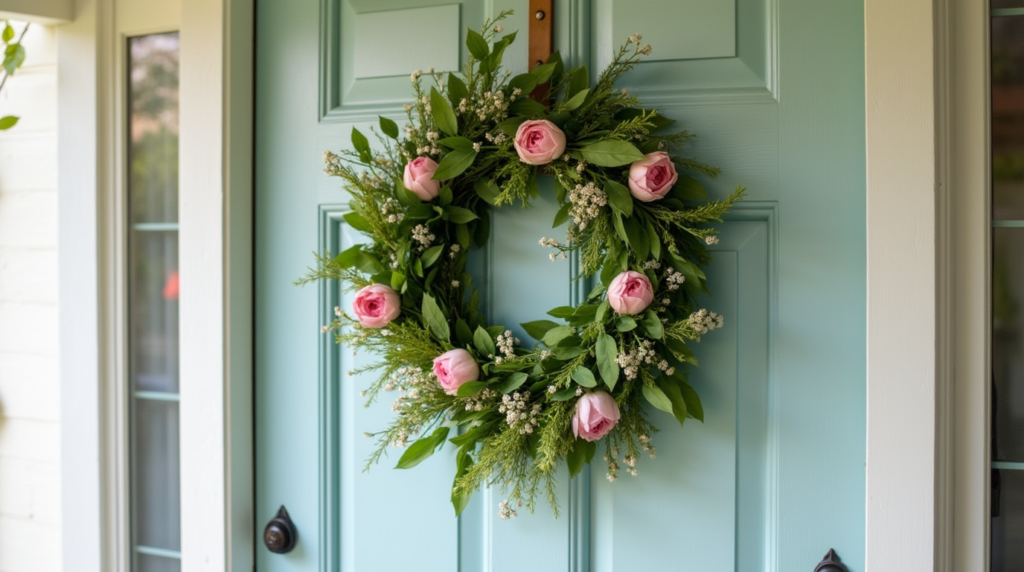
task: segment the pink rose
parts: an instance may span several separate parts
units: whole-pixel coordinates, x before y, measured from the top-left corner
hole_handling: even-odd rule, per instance
[[[615,425],[620,417],[620,412],[614,399],[609,393],[602,391],[597,391],[585,394],[578,399],[572,421],[573,433],[577,438],[581,437],[589,442],[597,441],[607,434]]]
[[[479,380],[480,370],[476,359],[465,349],[457,348],[446,352],[433,360],[433,370],[442,388],[450,395],[455,395],[459,387],[467,382]]]
[[[357,292],[353,304],[353,311],[363,327],[372,328],[381,328],[387,325],[399,315],[400,311],[401,301],[398,293],[388,286],[381,284],[373,284],[363,288]]]
[[[653,291],[651,283],[645,274],[634,271],[624,271],[614,278],[608,288],[608,302],[617,313],[631,315],[638,314],[644,311],[650,304],[653,298]]]
[[[536,165],[543,165],[549,163],[563,154],[566,146],[565,134],[552,122],[545,120],[529,120],[520,125],[515,136],[514,145],[521,160],[527,164]]]
[[[439,165],[433,160],[427,157],[419,157],[408,162],[405,167],[403,179],[405,187],[414,193],[424,202],[429,201],[439,194],[440,182],[432,179]]]
[[[633,162],[630,167],[628,185],[632,195],[640,201],[649,202],[663,198],[671,189],[676,182],[678,177],[674,163],[667,152],[658,151],[656,152],[648,153],[644,159]]]

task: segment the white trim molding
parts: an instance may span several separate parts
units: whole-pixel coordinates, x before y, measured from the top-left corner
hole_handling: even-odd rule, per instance
[[[252,571],[254,556],[252,401],[252,187],[253,40],[254,8],[252,0],[182,0],[181,27],[179,253],[182,282],[180,302],[182,569],[191,571]]]
[[[0,0],[0,19],[12,19],[37,22],[47,24],[57,24],[71,22],[75,13],[75,0]],[[86,19],[90,16],[84,13]]]

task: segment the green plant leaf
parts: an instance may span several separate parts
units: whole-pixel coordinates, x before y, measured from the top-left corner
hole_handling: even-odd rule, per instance
[[[21,66],[25,59],[25,48],[20,44],[9,44],[5,50],[5,57],[3,63],[4,70],[9,76],[14,74],[17,69]]]
[[[566,202],[561,206],[559,210],[556,214],[553,223],[552,228],[556,228],[560,226],[569,220],[569,212],[572,205],[570,202]]]
[[[519,88],[523,95],[529,95],[536,87],[538,83],[537,77],[529,72],[512,77],[507,86],[511,89]]]
[[[704,414],[702,404],[699,396],[694,388],[684,381],[679,380],[679,386],[687,408],[687,415],[701,422],[704,422]]]
[[[5,23],[5,26],[2,33],[2,41],[5,43],[9,43],[13,39],[15,35],[15,31],[13,27],[9,23]]]
[[[440,427],[429,436],[424,437],[418,440],[408,447],[398,462],[395,468],[404,469],[408,469],[414,467],[431,456],[445,441],[449,431],[449,427]]]
[[[649,218],[645,224],[650,246],[650,253],[653,259],[660,260],[661,252],[661,242],[657,232]]]
[[[334,263],[343,269],[355,267],[362,249],[362,244],[357,244],[339,253],[334,259]]]
[[[591,89],[587,88],[580,91],[567,100],[561,105],[560,109],[567,111],[571,111],[580,107],[584,102]]]
[[[572,374],[572,379],[576,381],[580,385],[584,387],[591,388],[595,387],[597,385],[597,381],[592,371],[588,368],[581,365],[574,370]]]
[[[575,308],[571,306],[561,306],[553,309],[547,312],[548,315],[558,318],[567,318],[573,315],[575,311]]]
[[[473,338],[473,334],[465,320],[459,318],[456,323],[456,337],[461,345],[466,345],[472,343]]]
[[[437,337],[443,341],[450,341],[450,329],[446,318],[433,297],[428,294],[424,294],[421,311],[428,325],[435,335]]]
[[[372,157],[368,140],[359,130],[353,127],[351,137],[354,149],[359,153],[360,160],[366,163],[371,162]]]
[[[626,217],[630,217],[633,212],[633,198],[626,186],[608,179],[604,187],[608,198],[608,202],[611,207]]]
[[[483,62],[488,56],[490,51],[486,41],[484,39],[479,33],[471,29],[469,29],[467,33],[466,45],[473,57]]]
[[[528,378],[528,374],[521,372],[514,372],[500,385],[499,389],[502,394],[506,394],[516,390],[524,384]]]
[[[596,443],[590,442],[583,439],[576,439],[567,456],[567,463],[571,479],[581,472],[585,465],[589,463],[592,459],[596,450]]]
[[[693,177],[680,174],[676,183],[670,191],[670,197],[682,200],[705,200],[709,198],[707,191],[699,181]]]
[[[454,136],[458,135],[458,131],[457,120],[451,105],[445,97],[432,86],[430,95],[431,109],[431,113],[438,128],[443,132],[449,135]]]
[[[610,308],[610,304],[607,300],[603,300],[596,310],[594,321],[598,323],[604,323],[607,312]]]
[[[470,139],[463,137],[448,137],[439,140],[438,143],[451,149],[456,149],[466,151],[474,151],[474,143]]]
[[[449,180],[461,174],[472,165],[478,153],[471,151],[465,151],[456,149],[448,153],[441,161],[433,177],[434,180]]]
[[[671,401],[665,393],[660,387],[643,385],[642,392],[647,401],[657,408],[668,413],[673,413]]]
[[[19,122],[19,117],[15,116],[5,116],[0,118],[0,131],[9,129],[15,126]]]
[[[500,122],[497,126],[501,131],[510,137],[514,137],[518,130],[519,126],[527,120],[525,117],[511,117]]]
[[[589,87],[589,73],[586,65],[582,65],[574,71],[568,81],[565,94],[566,99],[570,99],[580,92]]]
[[[390,283],[393,290],[400,291],[405,283],[406,279],[406,275],[402,273],[397,271],[392,271]]]
[[[541,340],[544,344],[550,348],[557,346],[559,342],[574,334],[574,329],[568,326],[557,326],[550,329],[546,332]]]
[[[414,208],[420,206],[422,202],[420,198],[414,193],[407,189],[402,181],[400,180],[395,182],[395,194],[399,201],[399,203],[408,208]]]
[[[479,179],[474,182],[474,189],[476,192],[483,200],[489,204],[494,205],[497,198],[501,191],[492,179]]]
[[[617,344],[614,338],[606,333],[601,333],[598,338],[595,345],[595,355],[599,373],[602,379],[610,390],[614,390],[617,383],[620,372],[619,366],[616,360],[618,352]]]
[[[628,316],[619,316],[616,321],[616,329],[621,332],[631,331],[637,327],[636,321],[632,317]]]
[[[687,409],[685,401],[682,396],[680,388],[672,379],[662,377],[659,381],[659,386],[671,402],[673,415],[675,416],[680,425],[684,424],[687,417]]]
[[[468,505],[473,494],[473,490],[456,495],[455,486],[458,482],[469,470],[473,466],[474,462],[470,454],[470,450],[464,447],[459,449],[456,459],[456,473],[454,478],[451,496],[451,500],[456,516],[460,515]]]
[[[617,140],[605,140],[593,143],[580,149],[583,156],[588,162],[600,167],[615,167],[629,164],[645,157],[635,146],[625,141]]]
[[[622,220],[628,243],[641,261],[646,261],[650,253],[650,246],[646,230],[638,220],[634,217],[630,217]]]
[[[510,114],[526,118],[531,118],[542,117],[546,114],[547,108],[542,104],[532,99],[526,98],[521,98],[510,104],[508,110]]]
[[[447,89],[449,98],[453,107],[458,107],[459,103],[464,99],[468,99],[469,95],[468,89],[463,81],[454,73],[449,73]]]
[[[445,210],[449,216],[449,221],[456,224],[464,224],[479,218],[472,210],[452,205],[445,208]]]
[[[482,327],[479,325],[473,335],[473,343],[483,357],[494,356],[496,353],[494,342],[490,334]]]
[[[553,401],[566,401],[574,397],[575,397],[576,388],[571,386],[555,392],[554,394],[548,394],[550,395],[549,399]]]
[[[476,395],[483,391],[483,390],[487,385],[487,383],[480,381],[468,381],[459,386],[456,395],[459,397],[471,397]]]
[[[556,67],[557,63],[545,63],[534,68],[529,72],[536,80],[539,85],[549,81]]]
[[[649,308],[644,314],[643,327],[651,338],[661,340],[664,336],[664,330],[662,322],[654,310]]]
[[[343,218],[349,225],[352,229],[362,232],[371,233],[373,229],[363,216],[355,212],[350,212],[343,215]]]
[[[549,330],[559,326],[559,324],[549,320],[539,320],[520,324],[524,329],[528,335],[537,340],[541,340]]]
[[[379,124],[382,132],[389,137],[396,140],[398,139],[399,129],[396,122],[383,116],[379,116]]]
[[[453,193],[449,185],[443,185],[439,190],[438,199],[441,207],[446,207],[452,203],[453,199]]]
[[[425,250],[421,256],[424,268],[428,268],[434,264],[437,261],[441,254],[443,249],[443,245],[437,245]]]

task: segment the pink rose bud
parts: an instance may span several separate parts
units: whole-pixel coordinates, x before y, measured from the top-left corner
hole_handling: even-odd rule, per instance
[[[433,360],[433,370],[441,386],[448,395],[455,395],[459,387],[465,383],[478,380],[481,371],[476,360],[466,349],[457,348],[446,352]]]
[[[353,304],[353,311],[363,327],[372,328],[381,328],[387,325],[398,316],[400,312],[401,302],[399,294],[388,286],[381,284],[373,284],[363,288],[357,292]]]
[[[653,298],[653,291],[651,283],[645,274],[634,271],[624,271],[614,278],[608,288],[608,301],[612,308],[619,314],[634,315],[643,312],[650,304]]]
[[[515,136],[514,145],[521,160],[527,164],[536,165],[542,165],[547,164],[561,156],[565,150],[566,144],[565,134],[552,122],[545,120],[529,120],[520,125]]]
[[[633,162],[630,167],[628,185],[632,195],[640,201],[649,202],[663,198],[671,189],[676,182],[678,177],[675,166],[668,153],[661,151],[648,153],[644,159]]]
[[[403,179],[405,187],[414,193],[424,202],[429,201],[438,195],[441,184],[440,182],[432,179],[439,165],[433,160],[427,157],[419,157],[408,162],[405,167]]]
[[[598,391],[585,394],[578,399],[572,421],[573,432],[575,436],[592,442],[600,439],[608,433],[616,424],[620,417],[620,412],[614,399],[609,393],[602,391]]]

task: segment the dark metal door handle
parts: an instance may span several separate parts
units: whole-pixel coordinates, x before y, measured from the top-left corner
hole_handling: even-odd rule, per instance
[[[840,560],[834,549],[830,549],[820,563],[815,567],[814,572],[848,572],[847,568]]]
[[[282,504],[276,516],[266,525],[263,536],[265,545],[271,552],[282,554],[289,552],[294,548],[297,540],[297,533],[294,525],[291,520],[285,507]]]

